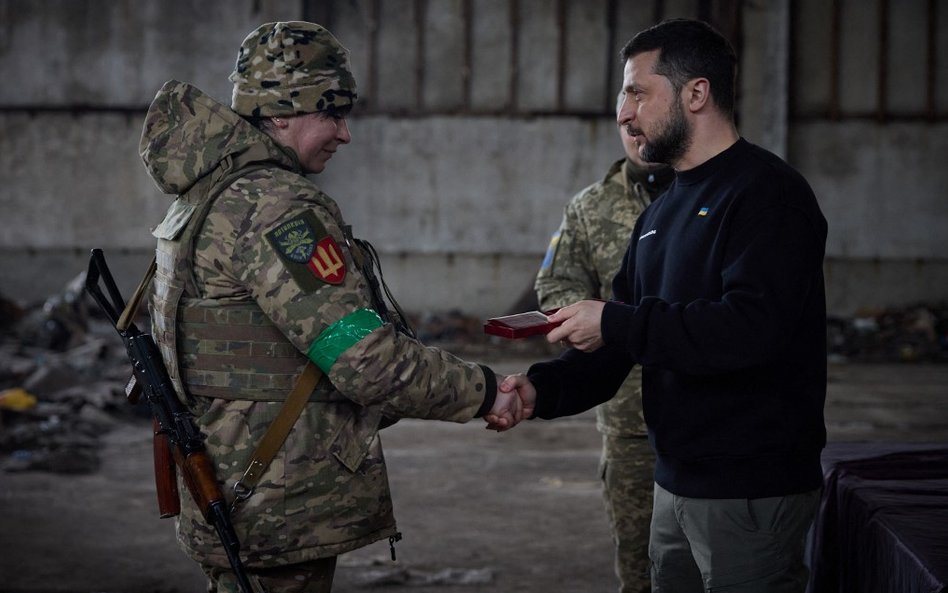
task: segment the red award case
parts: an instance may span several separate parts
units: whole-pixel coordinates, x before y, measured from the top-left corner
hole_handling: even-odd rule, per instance
[[[548,316],[558,309],[554,309],[544,312],[532,311],[488,319],[483,326],[486,334],[494,335],[512,339],[521,338],[548,333],[560,324],[549,321]]]

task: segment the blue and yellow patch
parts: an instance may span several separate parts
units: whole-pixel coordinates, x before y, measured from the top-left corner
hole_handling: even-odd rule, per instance
[[[707,207],[702,207],[698,212],[697,216],[702,217],[707,216],[709,212],[709,208]]]
[[[561,230],[557,230],[552,236],[541,266],[541,270],[547,270],[552,266],[555,256],[561,234]]]

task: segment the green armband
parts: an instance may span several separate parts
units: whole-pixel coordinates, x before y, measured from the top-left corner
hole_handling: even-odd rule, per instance
[[[335,322],[324,330],[313,342],[307,352],[308,358],[327,374],[339,356],[349,348],[377,328],[382,326],[383,322],[377,313],[370,309],[360,309]]]

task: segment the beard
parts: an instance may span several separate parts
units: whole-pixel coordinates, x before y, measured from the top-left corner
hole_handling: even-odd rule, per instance
[[[692,131],[680,103],[676,101],[667,118],[661,125],[654,138],[646,142],[645,146],[639,152],[643,160],[653,163],[663,163],[671,165],[678,161],[683,156],[690,146],[692,138]]]

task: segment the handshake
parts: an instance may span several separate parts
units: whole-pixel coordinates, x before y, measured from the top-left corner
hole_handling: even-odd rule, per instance
[[[498,375],[498,387],[496,397],[493,405],[489,412],[482,417],[487,423],[486,429],[502,432],[514,427],[523,420],[531,417],[535,409],[537,393],[529,379],[523,374],[506,376]]]

